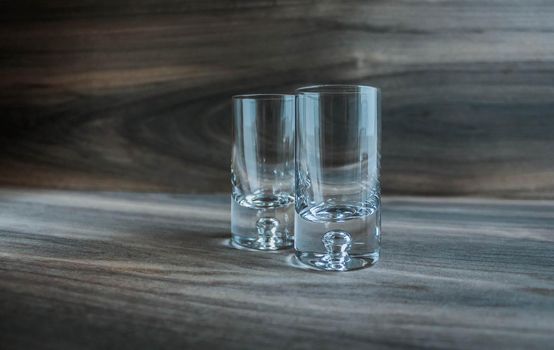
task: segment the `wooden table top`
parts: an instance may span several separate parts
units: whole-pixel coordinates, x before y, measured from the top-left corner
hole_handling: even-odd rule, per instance
[[[383,208],[383,245],[381,261],[373,268],[345,273],[325,273],[292,267],[290,252],[266,253],[232,249],[229,245],[229,200],[227,195],[188,195],[0,190],[0,349],[56,348],[61,349],[110,348],[120,349],[159,348],[291,349],[433,348],[546,349],[554,344],[554,201],[518,201],[450,198],[385,197]]]

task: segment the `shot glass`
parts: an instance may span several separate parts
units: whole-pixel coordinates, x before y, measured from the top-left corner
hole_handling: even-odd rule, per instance
[[[380,158],[380,91],[375,87],[352,85],[319,85],[297,89],[296,148],[295,228],[295,255],[301,262],[317,269],[332,271],[346,271],[370,266],[378,261],[380,246],[380,189],[379,180]]]
[[[295,119],[295,95],[258,94],[256,95],[241,95],[233,97],[234,115],[234,134],[231,171],[232,193],[231,220],[232,241],[236,244],[252,249],[265,250],[276,250],[292,247],[294,233],[294,141]]]

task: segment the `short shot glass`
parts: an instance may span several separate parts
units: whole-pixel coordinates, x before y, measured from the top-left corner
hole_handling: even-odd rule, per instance
[[[296,145],[295,248],[296,257],[303,263],[315,269],[334,271],[347,271],[371,266],[379,260],[380,242],[380,189],[379,180],[380,158],[380,91],[375,87],[352,85],[320,85],[297,89]]]
[[[241,246],[259,250],[276,250],[289,248],[293,245],[294,231],[294,178],[295,96],[283,94],[256,94],[233,96],[234,121],[231,175],[232,189],[231,222],[232,242]]]

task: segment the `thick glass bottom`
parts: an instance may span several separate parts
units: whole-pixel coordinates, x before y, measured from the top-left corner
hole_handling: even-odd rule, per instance
[[[265,251],[271,251],[289,248],[293,245],[294,227],[294,203],[291,196],[286,194],[275,195],[271,194],[260,195],[241,198],[232,198],[231,211],[231,226],[232,240],[234,244],[247,248]]]
[[[350,255],[339,257],[320,253],[296,251],[295,255],[300,262],[313,269],[328,271],[334,271],[338,272],[355,270],[370,267],[377,263],[379,259],[379,251],[361,255]]]
[[[293,240],[284,240],[280,238],[276,237],[268,238],[267,237],[261,238],[247,238],[235,235],[232,235],[232,242],[243,247],[251,249],[266,251],[273,251],[277,250],[288,249],[293,246]]]

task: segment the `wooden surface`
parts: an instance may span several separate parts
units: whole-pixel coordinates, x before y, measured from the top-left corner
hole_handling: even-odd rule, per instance
[[[554,198],[554,2],[540,0],[364,1],[246,1],[113,0],[107,1],[1,1],[0,9],[0,185],[90,189],[198,192],[229,191],[230,96],[237,93],[290,91],[301,84],[355,82],[381,86],[383,93],[383,188],[386,193],[460,195],[472,194],[507,197]]]
[[[176,196],[153,194],[16,191],[1,190],[0,195],[0,346],[3,350],[51,348],[60,349],[112,348],[117,349],[155,348],[298,349],[436,348],[447,349],[549,349],[554,341],[554,201],[509,201],[443,198],[388,197],[384,200],[382,261],[371,269],[345,273],[322,273],[291,267],[290,253],[260,253],[229,248],[229,196],[203,195]]]

